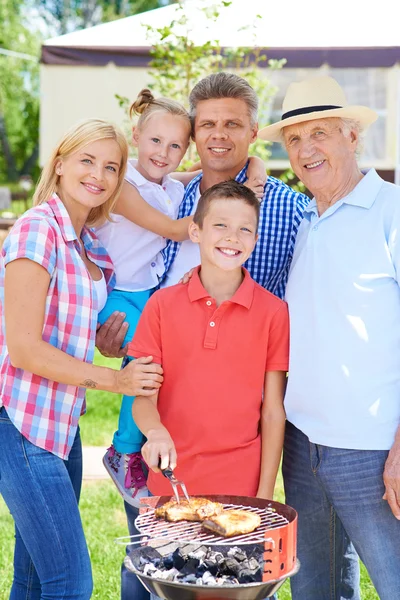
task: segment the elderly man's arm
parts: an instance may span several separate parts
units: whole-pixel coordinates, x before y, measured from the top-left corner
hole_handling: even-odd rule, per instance
[[[386,491],[383,498],[387,500],[394,516],[400,520],[400,426],[399,424],[394,443],[389,453],[385,466],[383,477]]]
[[[129,324],[125,321],[126,313],[114,312],[107,320],[104,324],[98,327],[96,334],[96,346],[102,355],[108,358],[121,358],[125,356],[127,351],[127,344],[122,349],[122,346]]]

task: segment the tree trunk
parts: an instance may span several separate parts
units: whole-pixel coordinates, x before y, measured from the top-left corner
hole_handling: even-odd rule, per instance
[[[0,113],[0,143],[5,159],[7,170],[7,181],[17,181],[18,177],[18,172],[16,166],[15,160],[10,147],[7,134],[3,115]]]
[[[34,148],[33,152],[31,154],[25,161],[21,169],[19,174],[20,176],[25,175],[30,175],[32,170],[33,169],[38,158],[39,152],[39,144],[37,143]]]

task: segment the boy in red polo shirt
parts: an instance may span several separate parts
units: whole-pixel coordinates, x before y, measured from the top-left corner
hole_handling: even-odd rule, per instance
[[[163,367],[164,381],[160,390],[152,397],[136,397],[133,407],[133,415],[136,423],[148,440],[142,448],[143,457],[150,468],[148,486],[153,495],[171,494],[170,484],[160,473],[158,466],[174,468],[177,479],[183,480],[190,494],[226,494],[272,498],[282,449],[285,420],[283,401],[288,365],[289,327],[287,305],[256,283],[242,266],[249,257],[256,243],[259,213],[259,203],[253,192],[235,181],[229,181],[212,186],[201,197],[189,231],[191,240],[200,246],[201,264],[194,272],[188,284],[179,284],[156,292],[147,303],[128,351],[134,357],[150,356]]]

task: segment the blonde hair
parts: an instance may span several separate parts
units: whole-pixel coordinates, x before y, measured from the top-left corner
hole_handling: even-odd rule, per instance
[[[181,117],[187,120],[189,131],[191,130],[191,127],[189,114],[183,106],[174,100],[161,97],[159,98],[155,98],[150,90],[144,87],[139,93],[136,100],[132,104],[129,111],[131,119],[134,114],[139,115],[137,126],[140,130],[155,112],[166,112],[172,115]]]
[[[48,201],[58,189],[59,177],[56,173],[56,165],[59,160],[67,157],[89,144],[101,140],[111,139],[116,141],[121,151],[121,161],[118,176],[118,182],[115,191],[105,203],[91,210],[87,220],[86,225],[90,227],[107,220],[111,220],[110,216],[122,188],[128,156],[128,146],[124,134],[114,125],[106,121],[98,119],[88,119],[76,125],[66,133],[52,153],[42,172],[33,197],[33,206],[38,205]]]

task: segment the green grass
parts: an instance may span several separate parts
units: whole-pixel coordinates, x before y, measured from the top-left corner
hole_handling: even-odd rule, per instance
[[[102,481],[100,482],[84,482],[80,506],[81,514],[91,556],[95,586],[92,598],[96,600],[118,600],[120,596],[120,568],[124,553],[124,548],[114,543],[116,537],[127,535],[127,530],[122,500],[111,482]],[[111,441],[113,433],[117,425],[120,400],[119,395],[96,391],[88,391],[88,413],[80,419],[82,439],[85,445],[108,445]],[[12,578],[12,558],[14,537],[12,519],[2,499],[0,497],[0,600],[7,600]],[[361,578],[362,596],[363,600],[379,600],[364,567],[362,566]],[[120,361],[103,358],[100,354],[96,354],[95,364],[118,368]],[[279,600],[290,600],[289,582],[286,582],[279,592]],[[279,476],[276,496],[276,500],[284,503],[283,482]]]
[[[107,392],[88,390],[87,395],[87,410],[85,415],[80,418],[80,425],[82,440],[85,445],[102,446],[109,446],[112,440],[112,436],[118,425],[118,418],[121,401],[121,396],[118,394],[112,394]],[[96,349],[95,360],[95,364],[112,368],[119,369],[121,361],[120,359],[110,359],[104,358]]]

